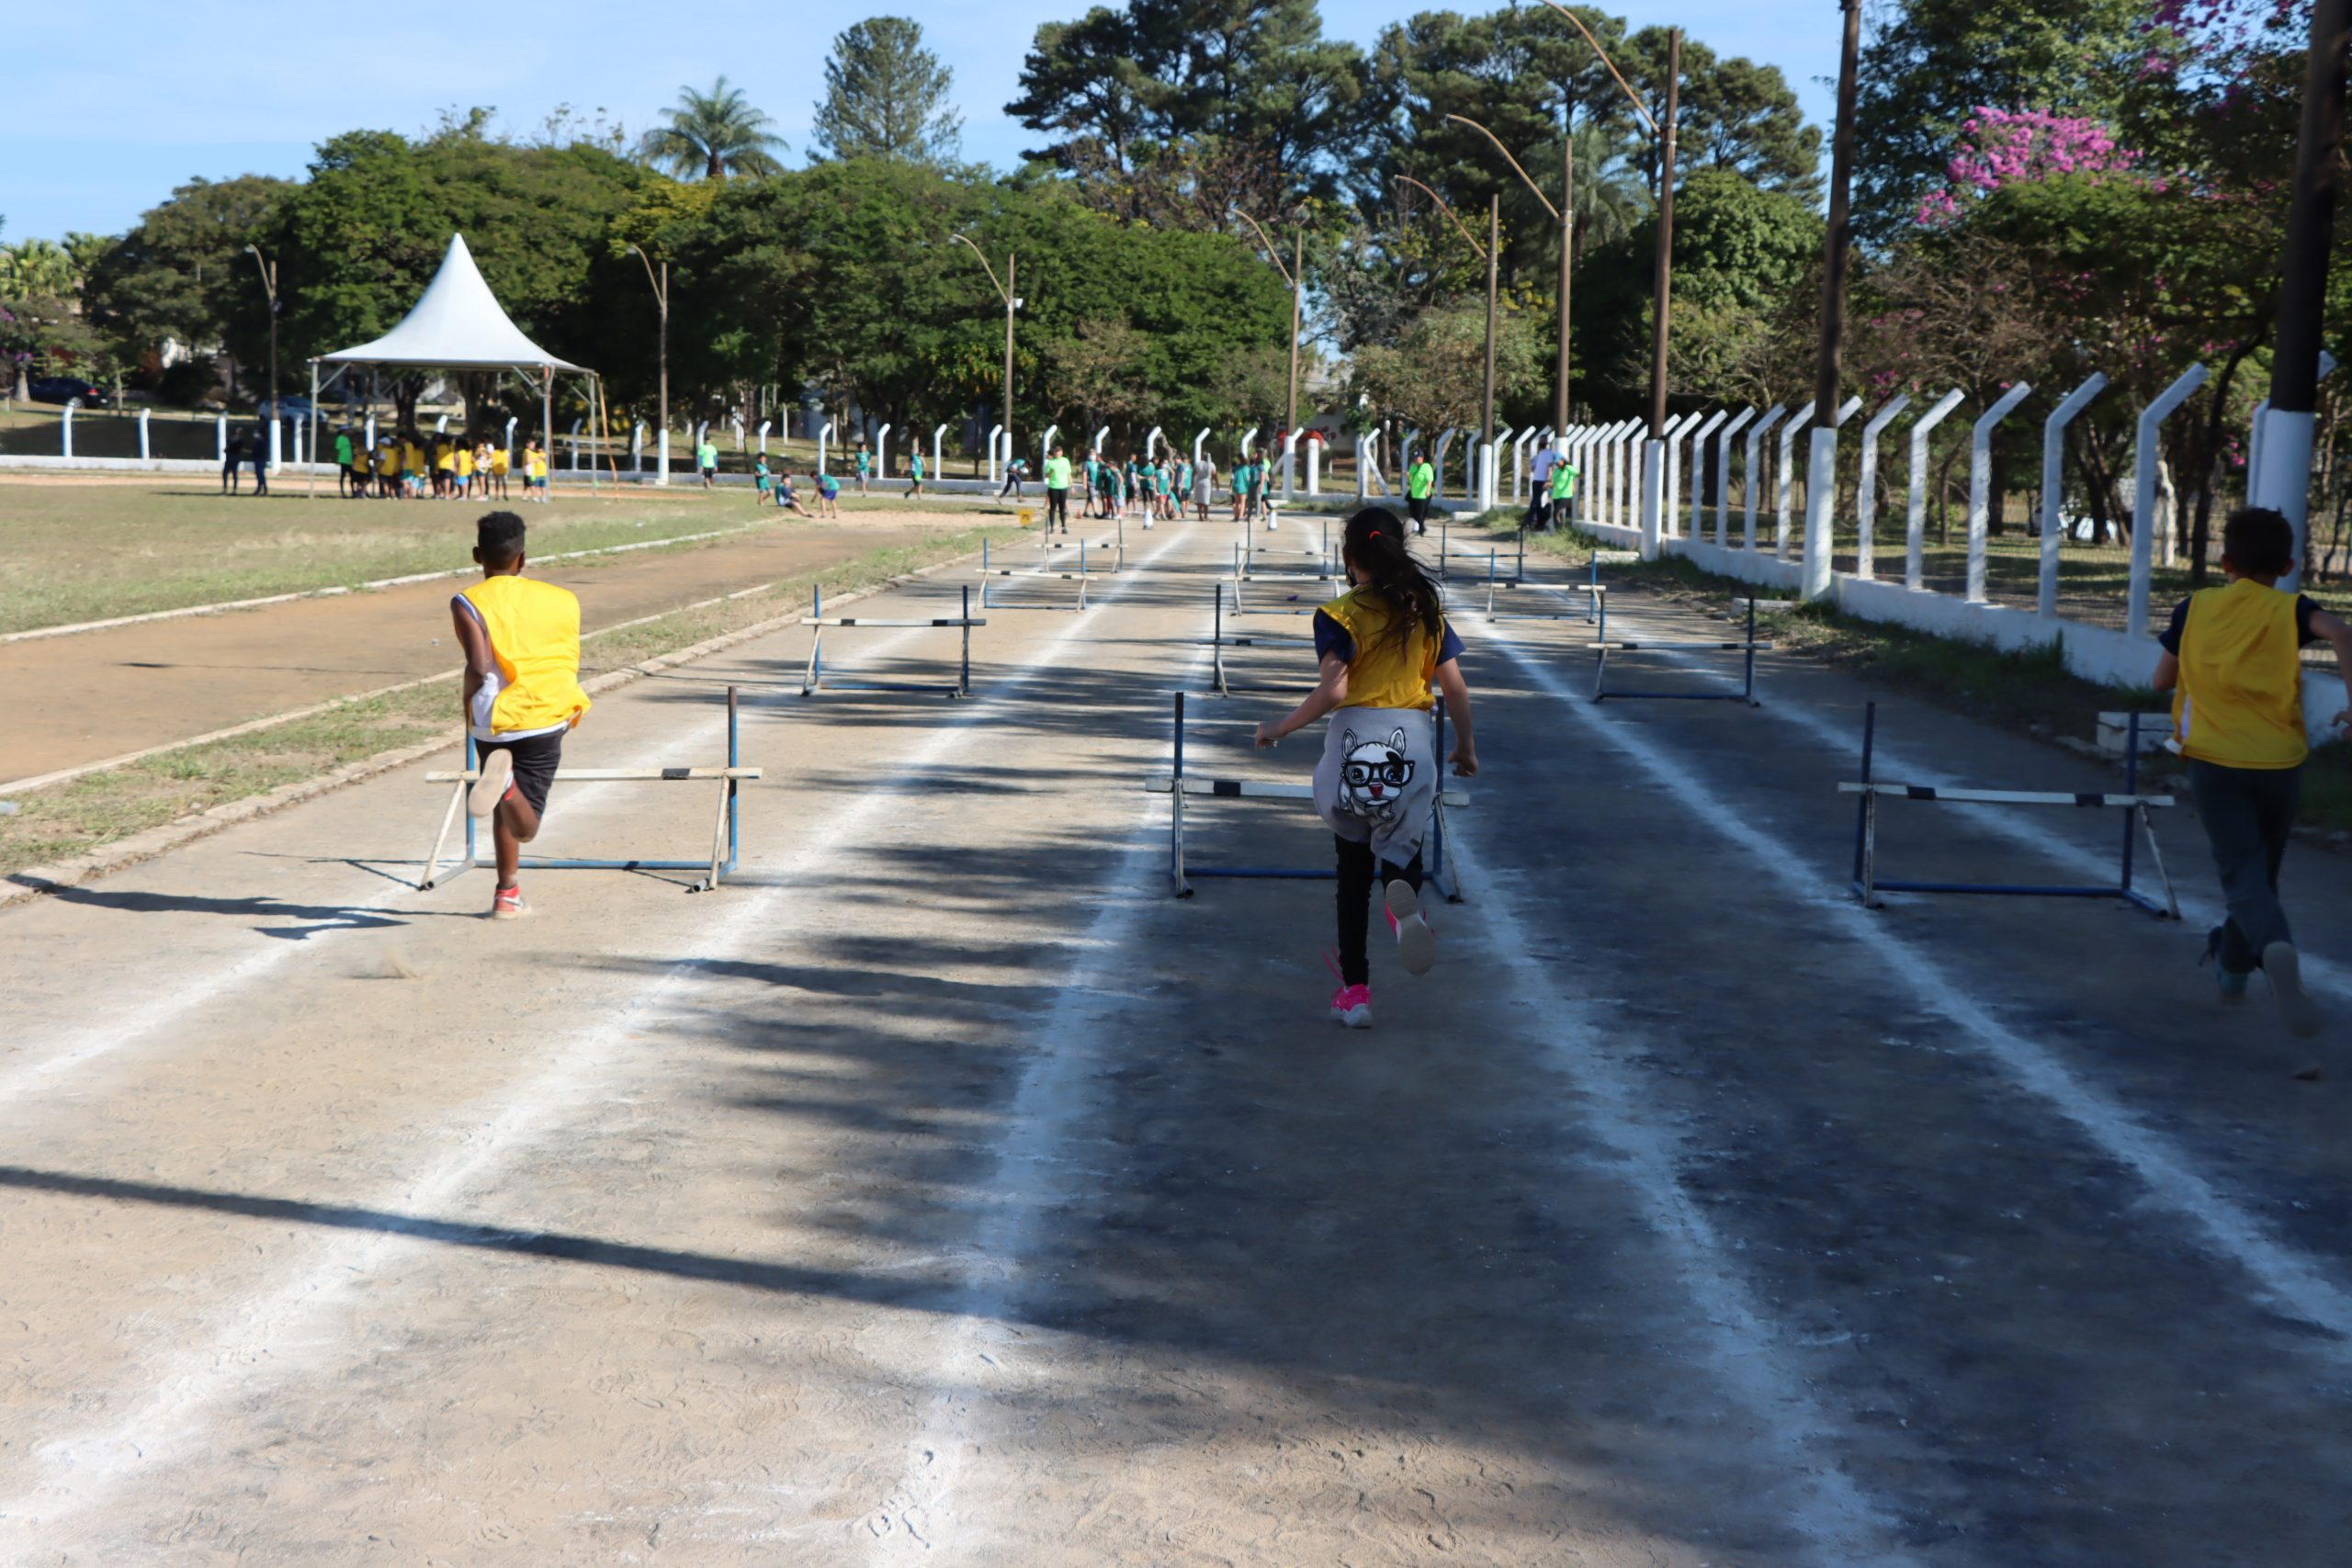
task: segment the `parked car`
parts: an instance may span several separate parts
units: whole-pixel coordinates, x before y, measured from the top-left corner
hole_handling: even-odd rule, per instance
[[[111,400],[107,391],[79,378],[50,377],[31,379],[28,384],[28,395],[35,400],[64,404],[77,398],[86,406],[106,406]]]
[[[311,416],[312,410],[311,400],[306,395],[287,395],[275,399],[280,416],[306,422]],[[267,399],[256,404],[256,417],[268,418]]]

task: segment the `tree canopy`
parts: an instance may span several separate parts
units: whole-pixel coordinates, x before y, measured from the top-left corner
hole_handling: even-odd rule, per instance
[[[904,17],[878,17],[858,22],[837,36],[824,69],[826,91],[815,118],[815,141],[824,155],[836,158],[878,156],[936,164],[954,162],[960,151],[961,118],[947,103],[954,74],[924,43],[921,25]]]

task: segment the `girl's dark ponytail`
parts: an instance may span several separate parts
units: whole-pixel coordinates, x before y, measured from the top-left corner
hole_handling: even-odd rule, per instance
[[[1385,635],[1401,652],[1408,649],[1416,624],[1432,642],[1442,635],[1442,612],[1439,587],[1408,551],[1403,522],[1385,507],[1367,506],[1349,517],[1343,532],[1343,557],[1363,575],[1365,585],[1385,597],[1397,613]]]

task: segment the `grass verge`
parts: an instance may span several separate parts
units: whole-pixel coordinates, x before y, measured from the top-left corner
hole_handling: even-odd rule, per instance
[[[2100,711],[2157,711],[2169,706],[2169,698],[2152,691],[2118,688],[2082,679],[2067,670],[2056,648],[2007,651],[1852,617],[1826,604],[1792,604],[1780,611],[1758,610],[1758,632],[1774,641],[1777,652],[1828,664],[1875,685],[2053,743],[2064,739],[2088,741]],[[1751,592],[1749,585],[1703,571],[1685,559],[1668,558],[1653,562],[1611,564],[1605,575],[1612,588],[1634,587],[1661,600],[1730,614],[1731,601]],[[2301,826],[2327,835],[2352,834],[2352,744],[2318,748],[2306,766],[2299,818]],[[1597,546],[1583,535],[1529,535],[1528,551],[1584,568]],[[2179,772],[2177,760],[2160,753],[2147,759],[2158,779]]]
[[[444,735],[455,737],[454,671],[450,679],[337,705],[323,713],[209,744],[187,747],[14,798],[15,814],[0,818],[0,876],[90,853],[141,832]],[[819,578],[830,591],[854,592],[875,587],[896,576],[978,550],[983,536],[999,544],[1021,536],[1018,528],[994,527],[944,534],[913,546],[876,551],[785,581],[756,595],[686,609],[582,639],[582,679],[621,669],[791,613],[808,604]]]

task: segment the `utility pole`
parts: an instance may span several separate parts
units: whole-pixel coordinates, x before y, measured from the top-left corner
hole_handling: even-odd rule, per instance
[[[1654,276],[1655,307],[1650,390],[1649,438],[1653,442],[1664,441],[1668,389],[1667,365],[1669,333],[1677,128],[1681,35],[1679,28],[1669,30],[1666,109],[1661,139],[1658,224]]]
[[[666,260],[661,264],[658,278],[652,263],[640,247],[632,243],[628,247],[640,256],[656,298],[658,313],[657,330],[659,389],[657,436],[657,485],[667,486],[670,479],[666,347],[667,325],[669,308],[668,265]]]
[[[270,418],[274,423],[277,416],[278,358],[278,299],[276,284],[276,268],[253,243],[243,248],[254,256],[265,288],[269,318],[269,379],[266,400]]]
[[[1471,249],[1487,265],[1487,305],[1482,416],[1479,443],[1482,453],[1492,442],[1498,275],[1499,192],[1490,195],[1489,243],[1482,247],[1446,202],[1432,187],[1409,175],[1396,175],[1392,179],[1420,190],[1452,223]]]
[[[1841,362],[1849,249],[1849,209],[1860,18],[1858,0],[1840,0],[1843,26],[1827,225],[1825,240],[1824,276],[1814,424],[1810,437],[1807,499],[1801,593],[1808,600],[1826,596],[1830,587],[1833,562],[1830,534],[1834,525],[1838,411],[1840,405]]]
[[[2296,538],[2295,567],[2281,587],[2296,588],[2306,552],[2310,478],[2324,310],[2344,126],[2347,36],[2352,34],[2352,0],[2317,0],[2312,6],[2298,152],[2284,241],[2278,330],[2269,402],[2259,442],[2261,459],[2249,499],[2253,504],[2278,509],[2293,524]]]

